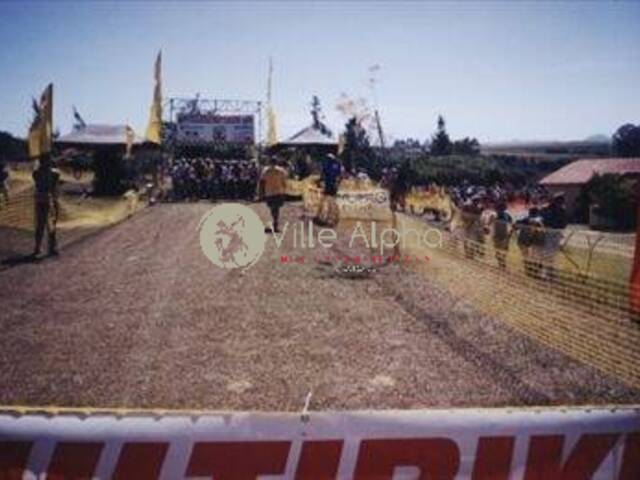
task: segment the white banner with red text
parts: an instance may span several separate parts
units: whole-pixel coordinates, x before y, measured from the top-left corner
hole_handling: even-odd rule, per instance
[[[211,478],[218,480],[258,478],[281,479],[450,479],[499,480],[597,479],[636,480],[640,478],[640,406],[627,407],[426,410],[316,413],[217,413],[160,411],[136,412],[3,410],[0,414],[0,479],[37,478],[59,479],[76,478],[158,479]]]

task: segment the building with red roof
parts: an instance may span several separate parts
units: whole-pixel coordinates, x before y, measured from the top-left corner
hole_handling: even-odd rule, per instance
[[[564,193],[566,201],[567,210],[571,214],[575,213],[577,206],[577,201],[585,186],[595,175],[614,174],[625,176],[631,176],[640,178],[640,158],[601,158],[597,159],[580,159],[573,162],[544,177],[540,182],[551,194]]]

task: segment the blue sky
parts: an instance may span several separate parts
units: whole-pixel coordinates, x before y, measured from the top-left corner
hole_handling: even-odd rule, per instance
[[[346,118],[335,108],[341,93],[374,101],[368,83],[368,67],[379,63],[377,98],[384,129],[394,138],[428,138],[434,130],[437,114],[444,114],[452,137],[474,136],[485,142],[518,139],[580,139],[595,133],[611,134],[622,122],[640,123],[640,2],[542,3],[497,3],[265,2],[130,3],[62,3],[0,2],[0,128],[24,136],[30,117],[30,100],[50,81],[55,82],[54,121],[62,133],[71,129],[73,104],[90,123],[129,123],[140,133],[144,131],[152,89],[152,66],[158,48],[163,50],[164,96],[200,94],[205,97],[265,99],[268,56],[274,59],[274,99],[280,136],[289,135],[309,123],[308,107],[312,94],[320,96],[329,126],[341,130]]]

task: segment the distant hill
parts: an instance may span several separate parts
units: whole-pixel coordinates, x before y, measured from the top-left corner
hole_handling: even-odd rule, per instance
[[[607,135],[603,134],[596,134],[588,137],[584,139],[584,142],[591,143],[604,143],[608,144],[611,143],[611,137]]]
[[[610,139],[604,135],[594,135],[587,139],[580,141],[515,141],[502,143],[486,144],[482,145],[481,150],[483,154],[492,155],[507,155],[527,158],[533,160],[572,160],[581,157],[595,158],[600,157],[605,157],[610,155]]]

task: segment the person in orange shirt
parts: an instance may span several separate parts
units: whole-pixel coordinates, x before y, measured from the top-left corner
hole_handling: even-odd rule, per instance
[[[269,165],[262,172],[259,183],[259,195],[260,199],[266,201],[271,213],[273,228],[266,230],[270,233],[274,232],[279,233],[278,225],[280,208],[283,206],[286,192],[286,181],[288,177],[287,170],[279,166],[275,157],[271,157]]]

